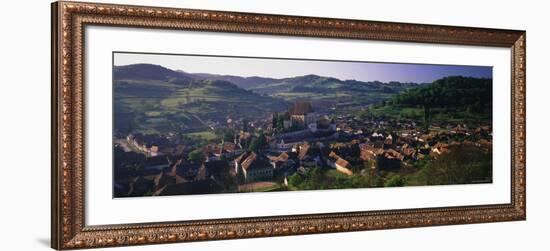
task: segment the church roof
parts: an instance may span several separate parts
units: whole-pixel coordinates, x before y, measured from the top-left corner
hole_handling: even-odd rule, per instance
[[[313,111],[313,109],[310,103],[308,102],[296,102],[293,106],[289,111],[290,114],[293,115],[305,115],[308,113],[314,112]]]

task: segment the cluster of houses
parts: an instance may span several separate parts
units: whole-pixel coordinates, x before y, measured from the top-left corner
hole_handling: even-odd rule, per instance
[[[290,152],[269,152],[248,151],[237,147],[232,143],[224,143],[215,148],[210,145],[203,147],[205,159],[200,163],[192,163],[183,156],[179,158],[167,155],[150,156],[146,158],[141,169],[133,172],[119,173],[115,172],[115,193],[117,197],[140,196],[147,195],[158,196],[192,194],[201,194],[227,192],[229,188],[226,180],[231,179],[236,183],[250,183],[258,181],[272,181],[276,179],[282,180],[297,171],[303,173],[309,168],[323,166],[330,166],[348,175],[352,174],[348,167],[349,163],[336,155],[326,158],[322,157],[320,146],[312,146],[307,143],[296,145]]]
[[[428,156],[432,159],[436,159],[441,155],[450,151],[451,146],[466,145],[474,145],[486,151],[490,151],[492,144],[486,137],[490,134],[490,128],[486,127],[484,129],[478,128],[471,132],[463,129],[459,130],[446,130],[429,134],[422,134],[418,132],[410,133],[405,133],[395,139],[389,134],[386,135],[378,133],[374,133],[369,137],[365,143],[359,144],[360,151],[360,158],[373,164],[378,162],[378,167],[382,166],[388,169],[397,169],[407,165],[409,160],[423,160]],[[453,140],[453,138],[464,138],[477,134],[477,141],[466,140]]]
[[[215,160],[228,159],[233,158],[238,155],[242,154],[245,150],[238,140],[235,140],[235,142],[223,142],[220,144],[209,144],[203,147],[203,153],[206,157],[206,161]]]
[[[154,196],[176,195],[187,194],[200,194],[217,193],[223,191],[224,180],[226,180],[229,167],[226,161],[215,161],[205,162],[198,164],[190,163],[182,158],[178,159],[166,156],[156,156],[147,158],[143,164],[145,168],[129,173],[122,173],[115,171],[115,181],[114,188],[115,196],[120,197],[125,197],[149,195]]]
[[[153,135],[135,134],[129,134],[126,138],[127,142],[131,145],[136,148],[140,151],[148,154],[152,156],[156,156],[160,154],[161,146],[165,147],[170,144],[167,139],[157,136]]]
[[[399,170],[413,162],[428,159],[435,159],[451,150],[454,145],[470,144],[487,151],[491,151],[491,127],[485,126],[470,129],[463,125],[434,125],[430,129],[431,133],[424,133],[419,130],[414,121],[403,121],[392,124],[384,121],[360,120],[353,116],[340,116],[330,120],[314,111],[308,102],[298,102],[284,114],[274,114],[273,119],[283,118],[285,130],[299,124],[299,129],[266,135],[267,147],[251,152],[246,145],[255,134],[244,130],[236,134],[233,142],[210,143],[200,147],[204,159],[194,162],[188,158],[189,153],[193,150],[162,137],[139,134],[129,134],[126,139],[132,151],[127,153],[119,149],[115,154],[126,155],[145,153],[146,159],[135,169],[115,169],[115,196],[121,197],[151,195],[155,196],[236,192],[239,185],[261,181],[269,181],[286,184],[287,177],[295,173],[305,175],[309,168],[331,168],[349,177],[359,170],[377,171],[382,170]],[[132,160],[132,155],[123,157]]]
[[[190,146],[183,144],[179,144],[169,139],[169,136],[149,135],[138,133],[134,134],[129,134],[126,138],[126,145],[133,151],[144,154],[150,157],[162,156],[173,155],[180,155],[185,152],[190,150]]]

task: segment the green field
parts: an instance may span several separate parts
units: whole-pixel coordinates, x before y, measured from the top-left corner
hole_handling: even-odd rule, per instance
[[[201,131],[203,132],[199,132],[184,134],[191,137],[197,137],[207,141],[209,141],[217,139],[218,137],[217,135],[210,131]]]
[[[115,80],[115,127],[121,135],[134,131],[149,134],[160,134],[168,132],[204,131],[208,128],[204,122],[210,120],[225,121],[228,116],[238,117],[247,116],[254,118],[267,116],[273,111],[284,109],[285,105],[283,100],[254,93],[237,87],[229,82],[217,81],[193,81],[185,85],[168,81],[146,80]],[[205,139],[213,139],[212,134],[196,134]]]

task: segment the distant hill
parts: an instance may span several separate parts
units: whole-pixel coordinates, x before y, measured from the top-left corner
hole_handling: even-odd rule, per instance
[[[200,73],[190,73],[183,71],[175,71],[158,65],[148,64],[135,64],[123,66],[115,66],[113,75],[114,79],[115,113],[115,127],[122,133],[138,128],[152,130],[144,133],[156,133],[170,131],[197,131],[204,130],[209,122],[223,122],[230,118],[254,118],[263,117],[274,111],[281,111],[286,109],[291,102],[307,100],[319,111],[339,110],[338,111],[354,110],[368,105],[382,102],[401,92],[420,86],[414,83],[402,83],[396,82],[384,83],[376,81],[366,82],[351,80],[343,80],[315,75],[307,75],[281,79],[258,77],[246,77]]]
[[[324,93],[338,91],[369,91],[391,93],[396,93],[408,88],[416,87],[418,83],[403,83],[394,81],[387,83],[376,81],[372,81],[368,82],[352,80],[341,80],[334,78],[315,75],[312,74],[287,78],[269,78],[256,76],[250,77],[245,77],[230,75],[221,75],[205,73],[189,73],[179,70],[177,72],[185,76],[198,80],[221,80],[231,82],[241,88],[254,91],[263,94],[275,95],[287,92],[313,92]]]
[[[202,73],[189,73],[182,71],[177,71],[188,77],[198,80],[203,80],[207,79],[228,81],[233,83],[239,87],[245,89],[264,95],[281,98],[290,102],[306,99],[310,101],[317,107],[323,109],[333,108],[337,106],[350,106],[354,107],[367,105],[380,102],[404,90],[418,86],[420,84],[393,82],[385,83],[377,81],[366,82],[354,80],[342,80],[330,77],[325,77],[312,74],[308,75],[285,78],[245,77],[230,75],[221,75]]]
[[[190,77],[180,73],[158,65],[148,64],[134,64],[130,65],[120,66],[115,66],[113,72],[113,78],[116,80],[124,79],[128,80],[132,79],[145,80],[168,80],[172,78],[177,78],[192,79]]]
[[[307,92],[328,93],[336,91],[345,92],[373,92],[396,93],[408,88],[416,87],[419,84],[413,83],[404,83],[396,82],[384,83],[377,81],[366,82],[354,80],[342,80],[330,77],[326,77],[315,75],[306,75],[289,78],[279,79],[277,81],[260,84],[250,89],[259,93],[278,94],[288,92]]]
[[[275,82],[279,81],[277,79],[260,77],[256,76],[250,77],[244,77],[229,75],[220,75],[205,73],[189,73],[179,70],[178,72],[197,80],[208,80],[206,79],[215,80],[221,80],[231,82],[241,88],[246,89],[250,89],[258,85]]]
[[[173,71],[163,67],[155,65],[139,64],[141,65],[119,66],[115,67],[114,82],[114,93],[115,127],[119,133],[124,134],[132,130],[141,130],[145,133],[159,133],[172,131],[189,132],[206,130],[208,121],[217,122],[223,122],[229,117],[250,117],[267,115],[274,110],[285,110],[286,106],[284,100],[256,93],[240,88],[233,83],[221,80],[198,80],[190,77],[180,72]]]
[[[388,83],[384,83],[376,81],[368,82],[353,80],[342,80],[330,77],[326,77],[315,75],[306,75],[289,78],[280,79],[275,82],[260,84],[250,89],[255,92],[281,98],[291,102],[304,99],[308,99],[317,107],[332,109],[336,108],[343,109],[347,108],[354,109],[386,100],[392,96],[407,89],[416,87],[419,84],[411,83],[400,83],[396,82]]]

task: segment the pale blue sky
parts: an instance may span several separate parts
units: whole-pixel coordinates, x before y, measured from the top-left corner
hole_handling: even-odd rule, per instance
[[[225,75],[233,75],[245,77],[256,76],[276,78],[292,77],[310,74],[337,78],[343,80],[353,79],[363,81],[372,81],[376,80],[384,82],[394,81],[407,82],[431,82],[443,77],[456,75],[477,77],[492,78],[492,66],[467,66],[445,65],[410,64],[382,63],[305,60],[273,59],[233,57],[199,56],[155,54],[114,53],[114,65],[118,66],[141,63],[156,64],[174,70],[180,70],[191,73],[207,73]]]

